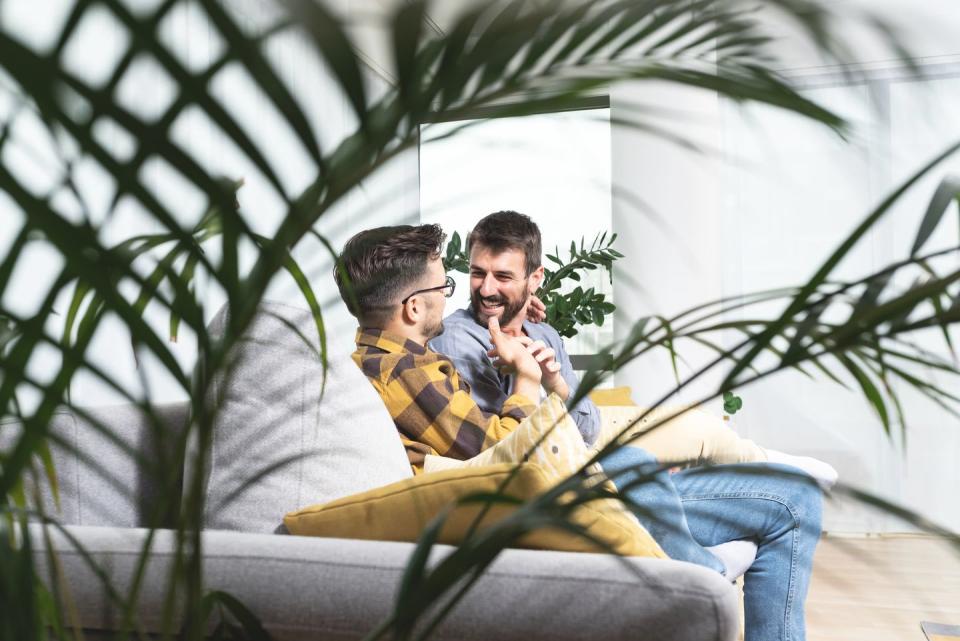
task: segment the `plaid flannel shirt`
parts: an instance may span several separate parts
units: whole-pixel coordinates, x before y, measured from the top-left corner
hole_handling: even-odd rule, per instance
[[[514,394],[505,400],[499,414],[483,411],[471,397],[469,384],[462,379],[449,359],[411,340],[378,329],[359,329],[356,338],[357,349],[351,356],[379,393],[395,423],[415,471],[420,472],[426,453],[464,460],[473,457],[511,433],[523,419],[533,412],[536,405],[525,396]]]

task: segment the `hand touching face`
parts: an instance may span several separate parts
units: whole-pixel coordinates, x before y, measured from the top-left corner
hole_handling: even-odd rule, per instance
[[[518,376],[522,376],[540,381],[542,374],[541,366],[522,339],[505,334],[501,330],[497,317],[490,317],[488,323],[491,339],[494,346],[487,354],[493,359],[493,365],[502,371],[516,372]],[[530,341],[525,336],[525,340]]]

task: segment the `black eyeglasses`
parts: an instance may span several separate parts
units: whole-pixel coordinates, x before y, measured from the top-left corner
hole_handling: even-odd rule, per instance
[[[440,286],[418,290],[413,292],[401,301],[400,304],[404,306],[409,299],[418,294],[434,291],[443,291],[444,298],[450,298],[453,294],[455,290],[455,281],[451,276],[447,276],[445,284]]]

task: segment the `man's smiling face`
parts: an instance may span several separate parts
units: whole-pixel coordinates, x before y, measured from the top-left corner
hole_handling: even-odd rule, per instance
[[[490,317],[497,317],[501,326],[506,326],[525,310],[536,273],[526,277],[524,252],[520,249],[510,248],[497,253],[482,245],[473,245],[470,254],[470,290],[472,311],[479,322],[486,325]]]

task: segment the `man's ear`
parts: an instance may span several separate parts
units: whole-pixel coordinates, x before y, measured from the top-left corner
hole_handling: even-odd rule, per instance
[[[528,279],[529,294],[534,294],[540,287],[544,279],[544,267],[541,265],[532,272]]]
[[[407,303],[400,306],[400,319],[406,324],[411,325],[415,325],[419,320],[424,311],[425,302],[421,299],[419,295],[415,295],[409,299]]]

